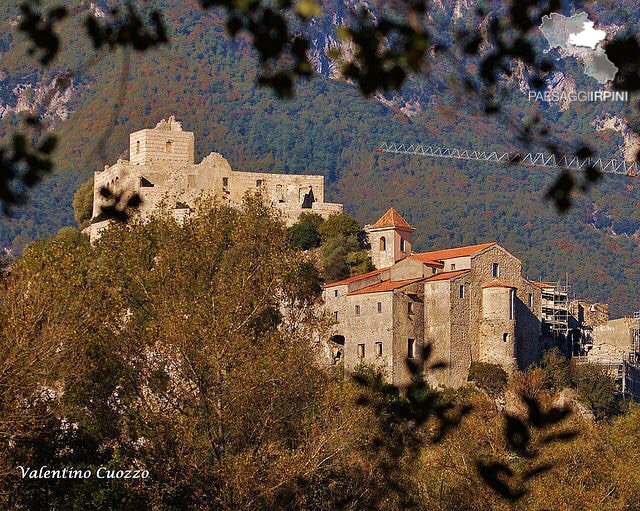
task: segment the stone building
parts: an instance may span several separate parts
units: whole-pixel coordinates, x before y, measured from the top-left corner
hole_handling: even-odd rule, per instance
[[[211,153],[199,163],[194,162],[195,141],[193,132],[183,131],[181,123],[172,116],[168,121],[163,119],[152,129],[144,129],[130,134],[129,160],[120,159],[114,164],[94,174],[93,222],[87,230],[93,240],[109,221],[97,221],[105,200],[100,192],[103,187],[116,193],[137,194],[141,197],[140,215],[145,218],[162,203],[178,218],[186,213],[198,197],[205,194],[222,203],[238,206],[247,191],[260,190],[275,207],[282,211],[288,224],[294,223],[299,215],[304,211],[317,213],[324,217],[343,211],[342,205],[324,202],[324,177],[320,175],[301,175],[234,171],[227,160],[217,153]]]
[[[366,227],[370,239],[372,260],[377,268],[370,273],[325,285],[323,293],[326,311],[335,319],[332,341],[348,375],[360,362],[383,368],[389,382],[399,386],[407,385],[411,379],[406,360],[411,359],[421,367],[424,346],[431,345],[432,350],[429,364],[443,362],[445,367],[423,372],[426,378],[435,385],[457,387],[466,384],[470,365],[475,361],[499,364],[508,371],[526,367],[540,358],[543,347],[541,320],[541,289],[522,276],[522,262],[495,242],[422,253],[411,252],[411,239],[414,229],[392,207],[375,223]]]

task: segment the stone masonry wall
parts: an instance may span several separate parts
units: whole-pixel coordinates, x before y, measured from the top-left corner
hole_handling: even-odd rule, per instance
[[[449,280],[450,306],[450,315],[451,321],[449,358],[443,361],[449,365],[447,386],[458,387],[467,384],[468,370],[472,361],[471,339],[469,332],[470,313],[472,300],[471,290],[472,276],[468,273]],[[463,297],[460,296],[460,286],[464,289]],[[433,362],[439,362],[435,358]]]
[[[471,259],[471,295],[469,333],[473,360],[489,362],[488,357],[494,364],[503,361],[506,365],[505,369],[511,369],[515,360],[515,347],[516,343],[515,328],[515,321],[506,320],[503,324],[500,319],[492,320],[483,320],[482,308],[483,286],[496,278],[492,274],[492,263],[498,263],[500,270],[497,278],[501,281],[516,288],[522,284],[522,262],[499,246],[492,246]],[[502,345],[502,336],[505,332],[509,334],[508,347]]]
[[[460,378],[456,371],[457,365],[452,367],[450,354],[451,350],[450,342],[451,336],[451,287],[449,281],[444,280],[424,283],[424,325],[425,329],[424,342],[432,346],[432,358],[434,362],[441,361],[446,363],[447,367],[430,371],[426,375],[427,381],[434,386],[441,385],[448,386],[453,379]]]
[[[351,374],[353,370],[358,364],[363,363],[383,368],[388,378],[392,379],[393,363],[393,292],[388,292],[347,296],[342,300],[343,306],[339,308],[340,326],[341,335],[345,336],[344,359],[345,375]],[[375,356],[375,342],[382,342],[383,353],[381,358]],[[358,344],[365,344],[365,355],[363,359],[358,357]],[[360,305],[360,316],[355,315],[355,305]],[[377,303],[382,303],[382,312],[377,312]]]
[[[392,383],[400,388],[410,384],[413,376],[408,367],[407,361],[408,355],[408,339],[414,339],[414,362],[419,370],[422,371],[423,363],[424,331],[425,333],[424,322],[423,283],[417,283],[393,291],[393,374]],[[412,313],[409,312],[409,303],[412,303]]]

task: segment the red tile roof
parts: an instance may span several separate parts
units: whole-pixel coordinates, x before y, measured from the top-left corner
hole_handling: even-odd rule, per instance
[[[410,256],[423,262],[428,261],[441,260],[461,257],[472,256],[483,250],[497,244],[495,242],[488,243],[441,250],[414,254]]]
[[[426,278],[426,282],[430,282],[446,280],[457,277],[464,274],[469,272],[469,269],[463,269],[465,270],[460,270],[447,272],[443,272],[432,276],[427,279]]]
[[[505,288],[509,288],[516,289],[516,286],[513,286],[506,283],[497,279],[494,279],[494,280],[482,286],[482,288],[494,288],[498,287]]]
[[[392,281],[388,280],[359,290],[348,293],[348,296],[372,293],[393,291],[394,290],[419,281],[424,280],[423,278],[415,278],[417,279],[412,279],[397,281]]]
[[[554,286],[549,284],[546,284],[536,281],[529,280],[529,282],[535,286],[540,288],[541,289],[545,289],[554,288]]]
[[[392,206],[390,209],[371,226],[371,228],[394,227],[405,228],[403,229],[414,230],[416,229],[410,225]]]
[[[378,269],[367,273],[352,277],[335,282],[325,284],[323,287],[326,288],[341,285],[345,285],[355,281],[363,279],[383,272],[389,268],[381,268],[383,269]]]

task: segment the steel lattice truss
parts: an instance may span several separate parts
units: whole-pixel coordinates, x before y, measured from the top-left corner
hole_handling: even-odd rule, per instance
[[[581,171],[593,168],[603,173],[623,175],[634,177],[638,175],[638,163],[615,159],[587,158],[580,158],[576,156],[559,156],[542,153],[503,153],[472,150],[466,150],[416,144],[400,144],[383,142],[375,151],[380,152],[442,158],[510,164],[532,167],[538,167],[564,169],[571,169]]]

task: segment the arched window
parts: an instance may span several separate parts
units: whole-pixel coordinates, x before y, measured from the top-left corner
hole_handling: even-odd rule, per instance
[[[386,241],[385,237],[381,237],[380,240],[380,250],[381,252],[386,250]]]
[[[166,141],[166,152],[168,153],[172,153],[172,141],[168,140],[170,141]]]

